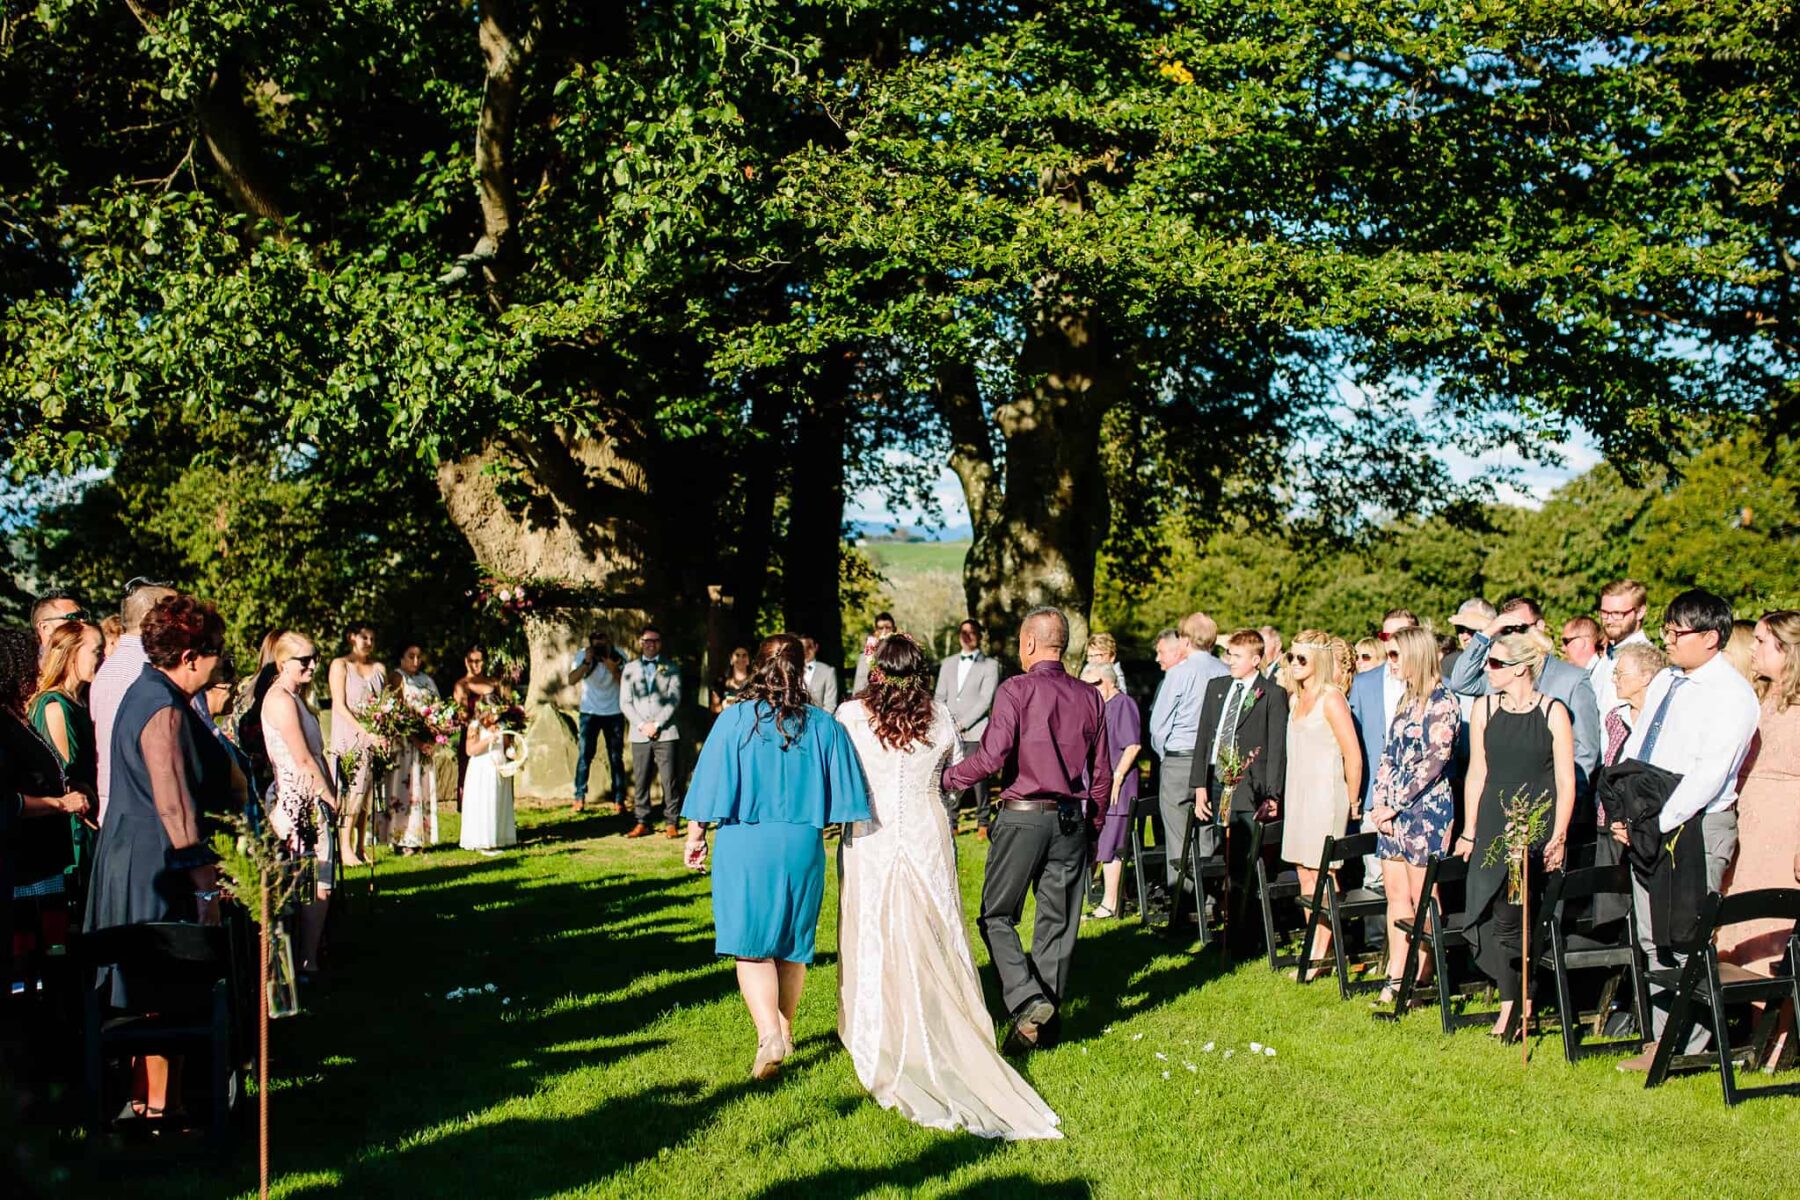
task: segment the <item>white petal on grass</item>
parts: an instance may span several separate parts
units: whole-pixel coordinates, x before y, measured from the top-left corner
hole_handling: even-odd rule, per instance
[[[1209,1040],[1202,1048],[1203,1053],[1210,1053],[1214,1051],[1215,1047],[1215,1043]]]
[[[1259,1054],[1262,1052],[1263,1048],[1262,1044],[1258,1042],[1252,1041],[1249,1045],[1250,1052],[1253,1054]]]
[[[1162,1071],[1161,1076],[1164,1080],[1168,1080],[1171,1076],[1171,1073],[1168,1071]]]
[[[1276,1057],[1276,1050],[1272,1047],[1265,1047],[1263,1052],[1266,1057]]]
[[[1168,1061],[1166,1054],[1162,1052],[1155,1052],[1154,1057],[1160,1061]]]
[[[1137,1041],[1142,1040],[1145,1035],[1142,1032],[1132,1035],[1132,1041]]]
[[[1227,1059],[1233,1056],[1234,1050],[1228,1047],[1224,1052],[1223,1057]]]

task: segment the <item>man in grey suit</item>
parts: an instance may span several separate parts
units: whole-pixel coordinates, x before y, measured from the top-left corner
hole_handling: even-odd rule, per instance
[[[1598,708],[1589,672],[1559,658],[1547,658],[1537,690],[1567,706],[1573,721],[1578,795],[1585,798],[1591,795],[1593,776],[1600,757],[1600,722]],[[1531,598],[1516,595],[1501,602],[1498,614],[1483,631],[1473,633],[1462,655],[1451,670],[1447,685],[1459,696],[1482,696],[1490,691],[1485,667],[1493,640],[1508,633],[1533,628],[1543,632],[1545,628],[1541,606]]]
[[[627,723],[632,752],[636,825],[626,836],[635,838],[649,836],[651,816],[650,787],[652,777],[661,776],[664,795],[665,838],[677,838],[683,792],[678,763],[679,733],[676,723],[682,694],[678,665],[662,657],[661,633],[653,626],[644,626],[639,639],[640,656],[623,665],[620,678],[620,704]]]
[[[986,731],[999,682],[999,663],[980,650],[982,627],[974,618],[968,618],[958,627],[960,653],[941,663],[934,699],[949,708],[966,756],[973,755]],[[991,819],[988,779],[983,778],[972,787],[977,811],[977,837],[986,840]],[[953,834],[957,828],[961,793],[944,795],[944,804]]]
[[[836,668],[816,660],[818,644],[811,635],[802,635],[801,640],[805,657],[804,683],[813,703],[828,712],[834,712],[839,703],[839,686]]]

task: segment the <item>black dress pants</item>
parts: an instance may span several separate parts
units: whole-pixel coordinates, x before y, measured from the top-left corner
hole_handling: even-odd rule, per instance
[[[1057,810],[1020,811],[1001,807],[992,823],[979,922],[981,932],[999,976],[1007,1014],[1015,1012],[1026,1002],[1041,994],[1059,1005],[1064,997],[1080,921],[1080,905],[1086,883],[1088,836],[1085,823],[1069,834],[1061,831]],[[1035,890],[1037,904],[1032,952],[1025,953],[1017,930],[1028,890]]]

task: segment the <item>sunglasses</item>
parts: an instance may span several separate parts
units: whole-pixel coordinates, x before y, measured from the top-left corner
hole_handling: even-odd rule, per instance
[[[1396,649],[1390,649],[1386,655],[1387,660],[1391,662],[1398,662],[1400,659],[1400,652]]]
[[[1509,636],[1526,632],[1531,626],[1525,623],[1520,623],[1506,626],[1499,629],[1495,636],[1500,637]]]
[[[1357,655],[1358,661],[1367,662],[1373,662],[1377,660],[1377,656],[1370,652],[1362,652]]]
[[[315,666],[319,656],[315,653],[302,656],[294,656],[289,661],[299,664],[302,669],[307,669]]]
[[[71,612],[44,617],[39,619],[39,624],[49,624],[57,622],[85,622],[89,616],[83,611],[77,610]]]
[[[1562,646],[1566,647],[1574,642],[1587,639],[1589,635],[1581,634],[1583,635],[1575,635],[1565,636],[1561,638],[1561,642]]]
[[[1309,665],[1311,660],[1308,656],[1302,653],[1293,652],[1289,652],[1286,657],[1290,663],[1303,666]]]
[[[1498,657],[1489,657],[1486,664],[1488,670],[1501,670],[1520,665],[1520,662],[1505,660]]]

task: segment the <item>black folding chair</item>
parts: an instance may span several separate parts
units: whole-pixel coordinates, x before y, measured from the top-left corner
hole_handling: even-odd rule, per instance
[[[248,1042],[236,1034],[243,1024],[237,1001],[243,993],[227,927],[176,922],[161,922],[112,927],[85,935],[79,943],[78,954],[84,985],[86,1072],[90,1132],[98,1136],[108,1125],[105,1063],[111,1058],[199,1054],[207,1061],[210,1086],[210,1136],[217,1145],[228,1137],[233,1103],[242,1088],[233,1088],[232,1072],[243,1064],[234,1048]],[[109,985],[95,982],[94,972],[106,966],[123,973],[131,993],[133,1012],[108,1010]]]
[[[1140,923],[1147,924],[1149,919],[1149,878],[1162,876],[1166,868],[1167,847],[1161,844],[1151,847],[1145,845],[1144,831],[1152,816],[1158,812],[1158,800],[1153,790],[1148,794],[1140,793],[1133,806],[1126,852],[1129,858],[1130,878],[1135,882]]]
[[[1271,876],[1259,847],[1251,865],[1250,885],[1254,890],[1260,909],[1269,966],[1273,972],[1300,962],[1297,955],[1280,955],[1274,904],[1284,901],[1295,901],[1297,910],[1301,887],[1297,871],[1289,865]],[[1283,834],[1283,822],[1278,820],[1261,826],[1262,841],[1279,847]]]
[[[1465,946],[1466,915],[1459,904],[1448,903],[1445,892],[1455,893],[1466,881],[1469,864],[1459,857],[1444,855],[1428,863],[1419,901],[1412,917],[1399,919],[1397,927],[1409,936],[1409,945],[1393,1011],[1372,1014],[1380,1019],[1397,1020],[1414,1005],[1422,943],[1430,944],[1442,1026],[1446,1034],[1452,1033],[1460,1022],[1453,1008],[1455,970],[1451,954]]]
[[[1216,910],[1223,919],[1230,898],[1222,894],[1231,890],[1226,884],[1229,874],[1225,826],[1216,825],[1216,820],[1202,820],[1195,814],[1190,817],[1180,852],[1181,858],[1169,901],[1169,914],[1164,929],[1171,933],[1178,932],[1189,879],[1193,880],[1199,941],[1203,949],[1216,939],[1205,914],[1205,885],[1209,882],[1220,884],[1222,896]],[[1200,831],[1208,826],[1219,829],[1218,848],[1210,855],[1200,854]]]
[[[1657,1087],[1673,1069],[1706,1066],[1714,1056],[1720,1069],[1724,1100],[1729,1107],[1748,1097],[1772,1095],[1800,1095],[1800,1081],[1741,1089],[1736,1078],[1737,1059],[1743,1058],[1753,1065],[1775,1030],[1783,1004],[1791,1002],[1800,1018],[1800,889],[1762,889],[1729,896],[1710,893],[1700,908],[1698,941],[1682,968],[1650,972],[1652,980],[1675,989],[1670,1016],[1646,1077],[1646,1087]],[[1753,920],[1793,921],[1782,958],[1771,976],[1719,961],[1714,938],[1718,929]],[[1726,1005],[1759,1002],[1765,1006],[1747,1047],[1730,1047]],[[1685,1044],[1703,1006],[1710,1011],[1714,1055],[1677,1055],[1674,1048]]]
[[[1628,863],[1552,873],[1546,885],[1542,907],[1545,919],[1534,942],[1534,966],[1538,972],[1549,972],[1553,978],[1560,1029],[1566,1060],[1573,1064],[1586,1054],[1641,1048],[1649,1027],[1647,985],[1635,913],[1627,902],[1624,920],[1598,928],[1581,928],[1596,896],[1623,896],[1629,901],[1632,885]],[[1571,972],[1602,969],[1609,972],[1592,1019],[1591,1036],[1601,1037],[1621,983],[1629,982],[1638,1033],[1635,1037],[1582,1044],[1587,1022],[1574,997]]]
[[[1311,963],[1314,934],[1322,922],[1328,922],[1332,931],[1334,962],[1341,998],[1349,1000],[1353,986],[1348,979],[1350,960],[1344,948],[1347,923],[1386,919],[1387,899],[1381,892],[1366,888],[1339,889],[1334,869],[1376,851],[1377,835],[1371,832],[1325,839],[1320,860],[1320,873],[1312,896],[1298,898],[1308,918],[1298,960],[1303,964]],[[1361,980],[1355,986],[1361,988],[1381,985],[1383,981]],[[1308,972],[1304,968],[1297,974],[1300,981],[1307,982]]]

